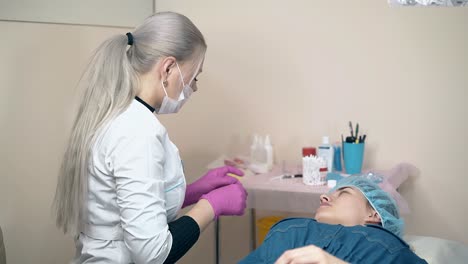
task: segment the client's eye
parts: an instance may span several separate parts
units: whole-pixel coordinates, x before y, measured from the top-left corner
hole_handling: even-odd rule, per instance
[[[350,194],[351,193],[345,190],[341,190],[338,195],[338,196],[342,196],[340,195],[344,193],[346,194]]]
[[[196,82],[199,80],[195,77],[194,80]]]

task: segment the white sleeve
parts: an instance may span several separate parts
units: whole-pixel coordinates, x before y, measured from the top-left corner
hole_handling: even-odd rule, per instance
[[[129,138],[123,138],[119,139],[111,157],[116,182],[117,204],[119,208],[125,243],[131,253],[132,260],[136,263],[163,263],[170,251],[172,244],[172,236],[168,229],[165,205],[163,170],[164,158],[163,135],[158,136],[148,133],[140,133]]]

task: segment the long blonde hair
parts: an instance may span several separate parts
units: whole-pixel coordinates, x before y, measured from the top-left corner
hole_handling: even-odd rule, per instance
[[[76,234],[79,230],[79,225],[85,214],[88,186],[88,171],[92,147],[95,142],[100,131],[108,122],[127,109],[137,93],[139,76],[146,73],[162,58],[172,56],[181,62],[193,59],[202,59],[206,50],[206,44],[203,36],[196,26],[185,16],[171,12],[156,13],[149,17],[132,32],[134,44],[128,47],[128,38],[125,34],[113,36],[100,45],[92,57],[79,83],[79,87],[84,89],[78,111],[60,169],[53,207],[56,218],[56,225],[66,233]]]

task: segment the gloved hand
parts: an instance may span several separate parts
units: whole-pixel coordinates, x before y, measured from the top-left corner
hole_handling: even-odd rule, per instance
[[[188,185],[186,190],[184,202],[182,208],[193,204],[197,202],[203,194],[206,194],[215,189],[238,182],[239,181],[235,178],[227,175],[228,173],[232,173],[243,177],[243,172],[235,167],[227,166],[221,167],[209,170],[206,174],[193,183]]]
[[[201,199],[205,199],[209,202],[213,209],[215,215],[215,219],[222,215],[243,215],[246,207],[247,192],[239,181],[237,183],[225,186],[214,190],[202,196]]]

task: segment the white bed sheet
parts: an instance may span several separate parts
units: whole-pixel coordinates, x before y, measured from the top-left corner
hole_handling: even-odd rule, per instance
[[[426,260],[429,264],[448,263],[454,264],[459,263],[468,263],[468,246],[458,242],[434,237],[424,236],[406,235],[404,238],[407,243],[412,247],[417,255]]]

